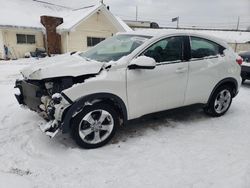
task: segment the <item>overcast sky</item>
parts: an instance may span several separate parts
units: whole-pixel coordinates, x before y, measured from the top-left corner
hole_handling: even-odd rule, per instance
[[[244,29],[248,26],[250,26],[250,0],[104,0],[105,4],[110,6],[111,11],[116,15],[124,19],[128,19],[133,20],[136,16],[136,6],[138,6],[138,20],[146,20],[158,22],[160,26],[176,26],[176,23],[171,23],[171,18],[179,16],[180,18],[180,27],[191,26],[215,27],[220,28],[236,28],[237,24],[238,16],[240,16],[240,28]]]

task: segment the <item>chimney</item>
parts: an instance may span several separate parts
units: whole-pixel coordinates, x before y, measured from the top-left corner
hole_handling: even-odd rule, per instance
[[[50,55],[53,54],[60,54],[61,52],[61,37],[56,31],[56,27],[63,23],[63,18],[48,16],[41,16],[41,22],[46,29],[46,36],[45,40],[47,53]]]

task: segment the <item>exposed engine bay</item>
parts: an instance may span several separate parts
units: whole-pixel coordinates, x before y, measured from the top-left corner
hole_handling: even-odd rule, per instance
[[[85,75],[77,77],[68,77],[56,78],[41,80],[17,80],[16,83],[15,88],[18,88],[20,91],[20,95],[16,95],[16,97],[19,103],[27,106],[32,110],[38,112],[41,116],[47,120],[54,120],[55,106],[56,105],[60,103],[62,99],[60,94],[62,91],[71,87],[75,84],[84,82],[84,80],[95,76],[95,74],[91,74],[89,75]]]
[[[48,79],[40,80],[17,80],[14,88],[18,88],[19,90],[18,94],[15,94],[16,98],[20,104],[27,106],[30,109],[36,112],[46,120],[48,121],[48,123],[40,126],[40,127],[44,133],[45,131],[48,136],[53,137],[55,136],[59,129],[60,124],[60,120],[62,120],[63,113],[68,106],[70,106],[71,101],[65,96],[62,97],[63,93],[60,92],[71,87],[75,84],[79,83],[83,83],[87,78],[95,77],[96,74],[91,74],[75,77],[65,77]]]

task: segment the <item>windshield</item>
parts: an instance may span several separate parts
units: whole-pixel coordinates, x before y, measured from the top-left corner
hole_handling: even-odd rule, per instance
[[[89,59],[90,59],[102,62],[116,61],[120,59],[120,58],[129,54],[135,50],[138,47],[144,43],[147,39],[151,38],[150,36],[132,35],[117,35],[112,37],[105,40],[89,50],[80,54],[78,54],[84,58]]]

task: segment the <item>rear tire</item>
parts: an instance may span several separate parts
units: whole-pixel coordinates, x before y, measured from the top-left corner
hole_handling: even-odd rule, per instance
[[[97,103],[92,105],[84,107],[84,109],[78,114],[76,116],[73,120],[73,123],[71,131],[73,138],[75,141],[80,147],[88,149],[101,147],[110,141],[114,135],[116,131],[116,129],[119,123],[119,119],[117,114],[113,107],[105,103]]]
[[[232,102],[233,90],[230,86],[226,85],[223,85],[216,89],[207,105],[204,109],[205,113],[213,117],[218,117],[223,115],[227,112],[230,107]]]

